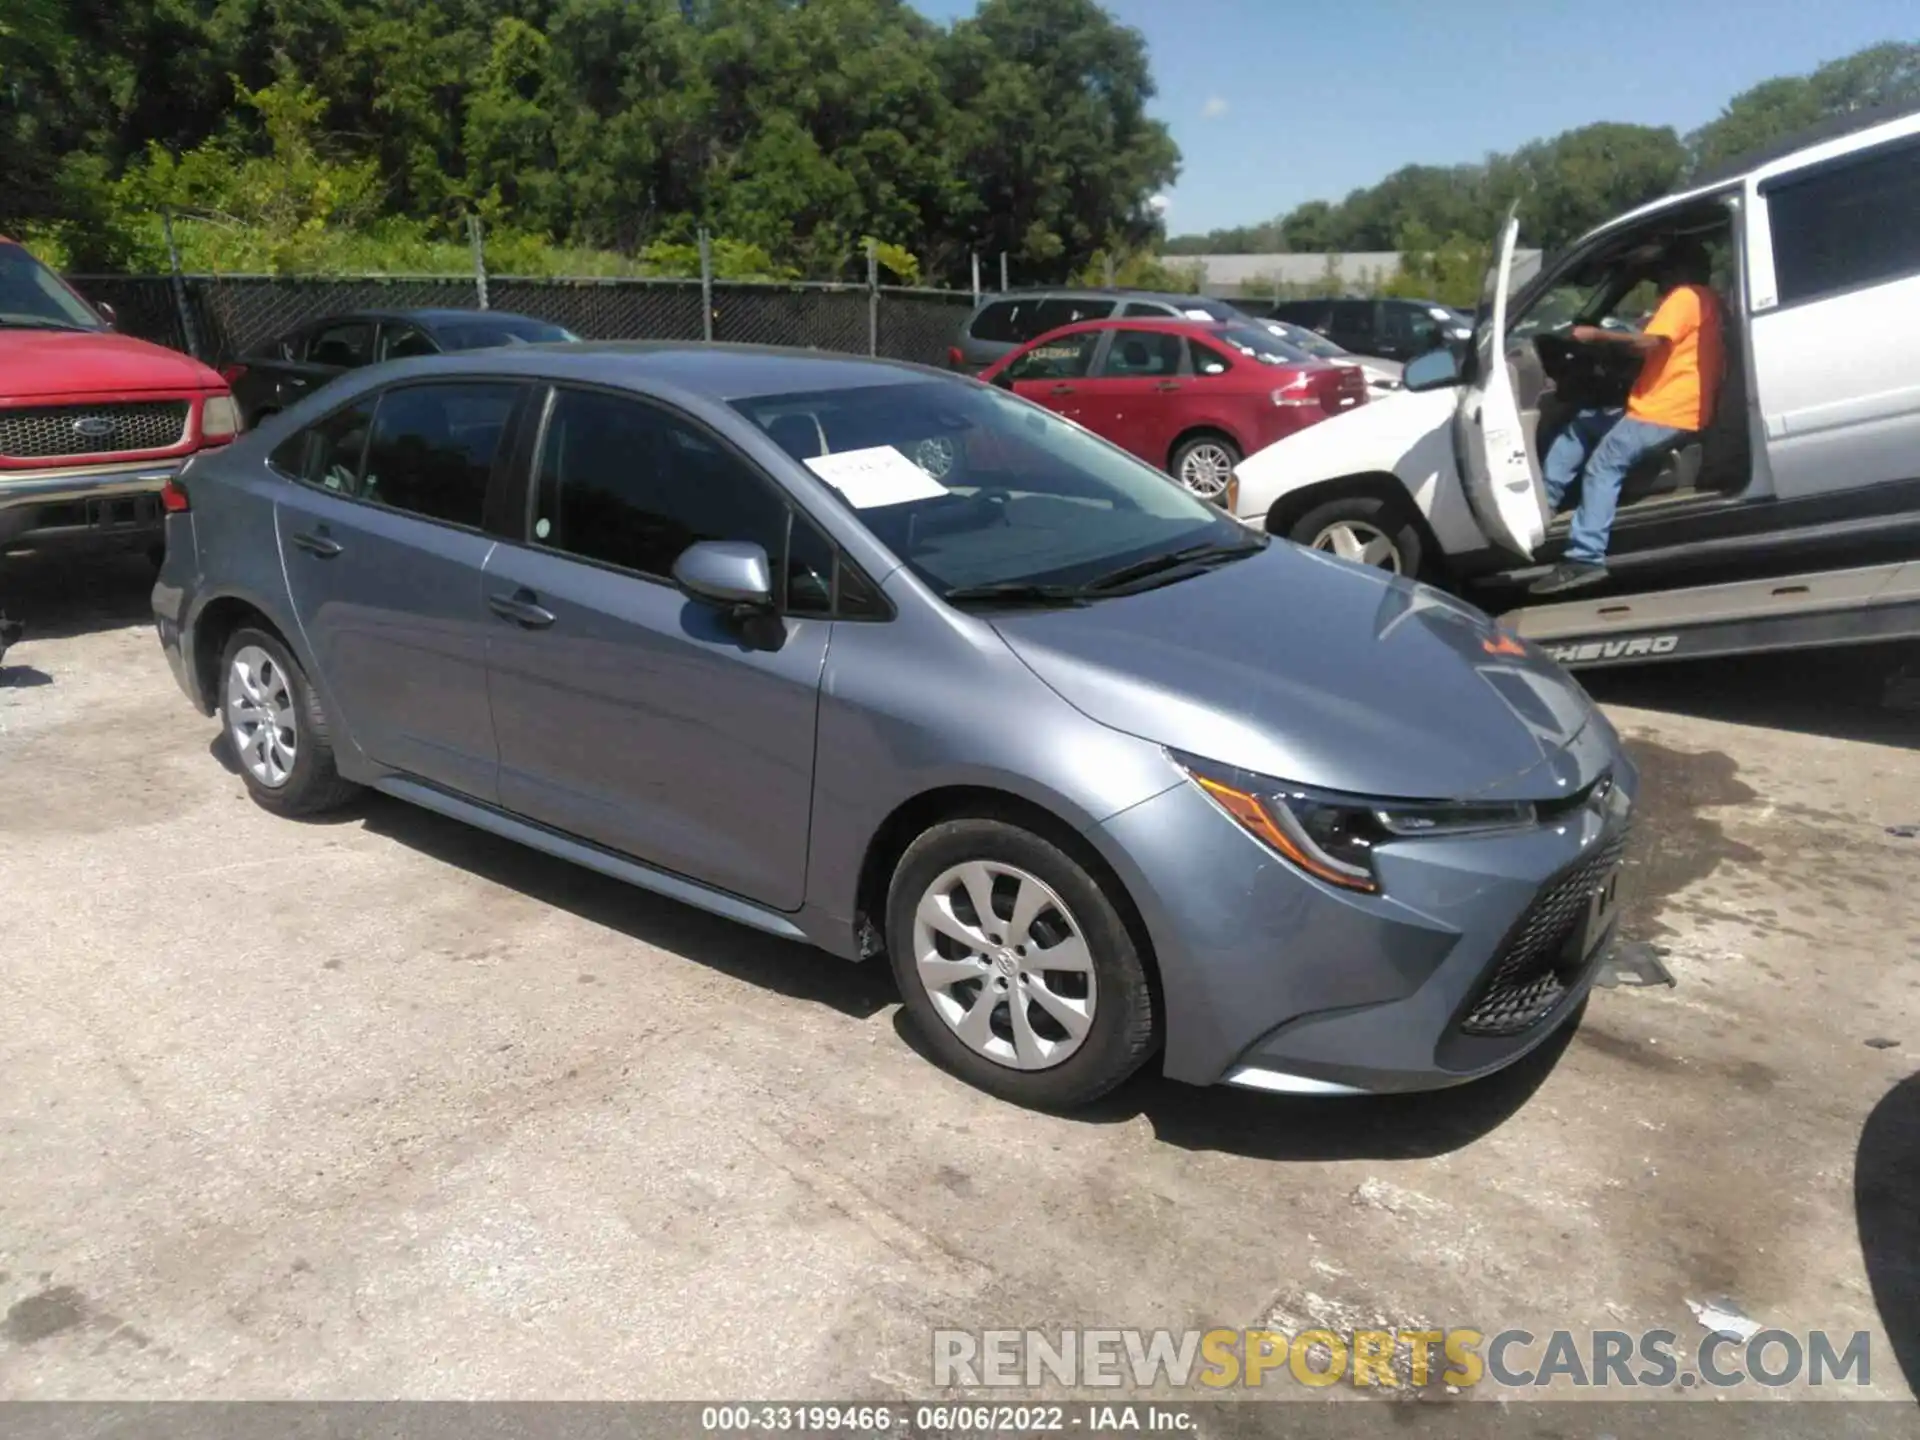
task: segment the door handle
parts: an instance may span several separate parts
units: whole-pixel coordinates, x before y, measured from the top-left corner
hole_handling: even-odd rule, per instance
[[[497,615],[527,628],[539,629],[551,625],[556,618],[552,613],[535,603],[537,598],[531,590],[523,588],[510,595],[492,594],[487,597],[489,608]]]
[[[322,531],[318,533],[296,533],[291,538],[291,544],[319,558],[330,559],[342,553],[343,547]]]
[[[1182,388],[1179,382],[1171,380],[1162,380],[1156,384],[1155,389],[1163,392],[1172,391],[1176,391]]]
[[[1051,387],[1049,393],[1053,395],[1061,395],[1075,393],[1075,387],[1068,384],[1061,383]]]
[[[306,377],[296,376],[287,376],[283,383],[291,387],[298,388],[303,387],[310,383]]]

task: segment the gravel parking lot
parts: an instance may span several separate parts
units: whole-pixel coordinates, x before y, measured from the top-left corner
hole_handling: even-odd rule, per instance
[[[1872,1396],[1907,1397],[1920,1381],[1920,846],[1888,828],[1920,822],[1920,717],[1878,709],[1878,690],[1849,659],[1793,659],[1594,680],[1644,767],[1644,804],[1629,872],[1632,935],[1660,947],[1677,987],[1599,990],[1577,1031],[1495,1080],[1427,1097],[1313,1102],[1186,1088],[1142,1075],[1083,1118],[1025,1114],[960,1085],[914,1053],[887,973],[761,936],[379,797],[331,823],[292,824],[257,810],[167,673],[145,617],[146,570],[138,558],[78,564],[31,557],[0,562],[0,603],[31,626],[0,680],[0,1397],[915,1397],[931,1393],[931,1328],[1312,1325],[1673,1329],[1688,1347],[1704,1335],[1687,1302],[1726,1299],[1769,1327],[1873,1332]]]

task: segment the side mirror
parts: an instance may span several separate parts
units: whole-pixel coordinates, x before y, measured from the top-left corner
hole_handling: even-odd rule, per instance
[[[1407,362],[1402,373],[1402,383],[1408,391],[1423,391],[1443,388],[1460,383],[1462,377],[1459,357],[1453,349],[1444,348],[1429,351]]]
[[[751,542],[701,541],[686,548],[672,566],[673,579],[689,597],[717,605],[740,617],[772,609],[774,602],[769,560],[762,546]]]
[[[1014,387],[1014,382],[1008,370],[1002,370],[994,375],[991,382],[996,387],[1012,391]]]

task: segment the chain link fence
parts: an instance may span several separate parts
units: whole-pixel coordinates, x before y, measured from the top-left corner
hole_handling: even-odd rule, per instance
[[[479,292],[473,276],[404,277],[146,276],[73,275],[69,279],[86,298],[112,307],[117,329],[222,364],[240,357],[312,320],[346,311],[431,308],[478,309]],[[712,340],[790,346],[942,364],[975,300],[969,292],[841,284],[713,281],[708,288]],[[487,308],[525,314],[563,326],[584,339],[707,339],[700,280],[487,277]]]

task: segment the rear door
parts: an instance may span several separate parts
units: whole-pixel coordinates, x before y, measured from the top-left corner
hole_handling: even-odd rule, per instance
[[[1467,503],[1488,540],[1522,558],[1530,558],[1543,537],[1548,519],[1538,472],[1529,450],[1512,373],[1505,352],[1510,283],[1518,230],[1516,207],[1512,207],[1503,225],[1488,282],[1489,302],[1484,308],[1473,344],[1471,379],[1461,389],[1455,420],[1456,452]]]
[[[1120,328],[1108,332],[1108,345],[1097,357],[1091,374],[1078,386],[1077,419],[1090,430],[1156,466],[1165,468],[1178,427],[1182,391],[1194,382],[1187,374],[1183,336],[1173,331]]]
[[[1054,337],[1035,345],[1014,358],[1002,374],[1016,394],[1078,421],[1083,393],[1102,332],[1089,330]]]
[[[1384,341],[1379,332],[1378,316],[1379,302],[1371,300],[1336,300],[1330,304],[1328,321],[1320,332],[1344,348],[1356,354],[1385,354],[1378,348]]]
[[[374,761],[490,804],[496,799],[498,765],[486,679],[486,645],[494,623],[482,597],[481,572],[494,541],[481,529],[490,482],[501,467],[514,413],[527,388],[520,383],[476,378],[389,387],[317,422],[276,448],[271,463],[291,480],[275,503],[278,540],[295,614],[330,701],[349,734]]]

